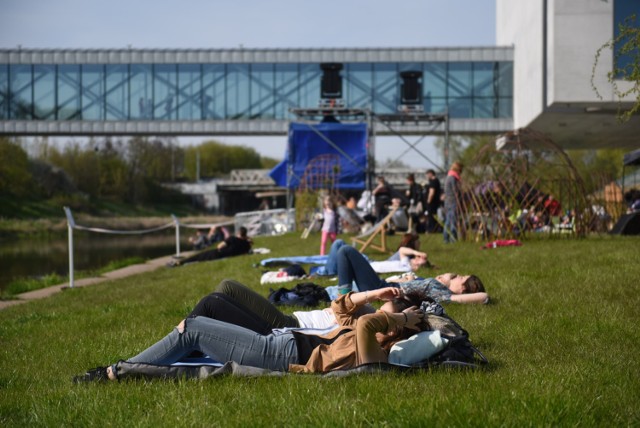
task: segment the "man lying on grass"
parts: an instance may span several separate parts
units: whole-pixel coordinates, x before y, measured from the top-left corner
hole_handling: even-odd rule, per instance
[[[339,327],[324,335],[313,335],[291,330],[281,334],[258,334],[252,330],[225,322],[201,316],[185,319],[167,336],[128,361],[134,363],[165,365],[176,363],[194,351],[199,351],[219,362],[233,361],[239,364],[279,371],[302,372],[325,372],[352,368],[369,363],[387,363],[389,350],[397,342],[429,328],[424,312],[418,308],[422,301],[414,296],[403,294],[400,289],[391,287],[376,293],[377,298],[385,301],[385,309],[358,317],[358,310],[369,301],[369,292],[349,293],[333,301],[331,306]],[[74,382],[112,380],[118,380],[117,364],[88,370],[85,374],[74,378]]]
[[[220,259],[244,254],[248,254],[251,250],[252,245],[252,241],[248,236],[246,227],[240,227],[236,236],[229,236],[217,245],[215,249],[211,249],[202,251],[182,260],[174,260],[166,265],[169,267],[175,267],[193,263]]]

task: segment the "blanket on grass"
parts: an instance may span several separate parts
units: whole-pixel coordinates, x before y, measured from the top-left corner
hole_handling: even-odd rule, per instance
[[[201,379],[214,378],[226,375],[242,377],[251,377],[266,376],[273,377],[294,376],[299,374],[271,370],[242,365],[230,361],[221,366],[203,365],[174,365],[170,366],[120,361],[116,366],[119,380],[132,379]],[[318,373],[313,376],[326,377],[344,377],[362,374],[377,374],[391,372],[400,372],[411,373],[420,372],[434,368],[430,365],[410,367],[381,363],[372,363],[359,366],[353,369],[332,371],[327,373]],[[478,368],[473,364],[458,363],[454,364],[440,364],[441,367],[468,369]]]

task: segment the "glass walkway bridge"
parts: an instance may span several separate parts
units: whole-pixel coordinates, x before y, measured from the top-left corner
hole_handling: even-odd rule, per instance
[[[454,134],[487,133],[496,134],[512,129],[513,99],[513,47],[475,47],[465,48],[263,49],[202,49],[167,50],[121,49],[116,50],[0,49],[0,135],[285,135],[289,122],[296,120],[295,109],[317,109],[321,98],[321,63],[342,63],[342,98],[345,108],[365,109],[375,115],[397,115],[403,71],[422,71],[422,111],[426,114],[449,114],[448,131]],[[430,131],[433,135],[443,132],[443,128],[417,122],[397,129],[399,133],[412,134]],[[377,134],[389,133],[389,129],[377,123]]]

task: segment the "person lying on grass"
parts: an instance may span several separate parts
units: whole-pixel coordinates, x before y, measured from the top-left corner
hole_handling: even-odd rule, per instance
[[[474,275],[463,276],[453,273],[447,273],[434,278],[419,279],[415,278],[397,285],[405,290],[422,291],[425,298],[429,297],[439,302],[476,303],[488,303],[489,297],[485,291],[484,286],[478,277]],[[356,249],[348,245],[343,245],[337,252],[337,264],[338,282],[342,285],[351,285],[354,281],[360,291],[369,291],[394,285],[379,277],[370,264]]]
[[[318,310],[304,311],[296,311],[290,315],[282,312],[266,298],[248,287],[234,280],[226,279],[219,284],[214,292],[202,298],[190,313],[189,317],[203,316],[238,325],[252,330],[262,334],[268,334],[271,330],[281,328],[306,328],[323,329],[335,327],[338,323],[331,307]],[[428,290],[419,287],[401,288],[395,287],[389,287],[399,290],[400,295],[407,294],[418,296],[423,300],[428,300],[433,287]],[[389,292],[386,287],[362,292],[368,303],[382,301]],[[375,307],[365,304],[353,315],[356,317],[375,312]],[[441,279],[445,281],[447,277],[455,274],[444,274]],[[388,306],[382,305],[381,310],[387,310]],[[432,284],[439,281],[431,281]]]
[[[367,303],[368,293],[347,293],[332,302],[333,312],[339,324],[338,328],[325,335],[304,334],[300,331],[290,331],[280,334],[259,334],[251,330],[221,321],[201,316],[185,319],[165,337],[139,354],[129,359],[128,362],[167,365],[177,362],[194,351],[199,351],[219,362],[233,361],[238,364],[278,371],[303,372],[324,372],[347,369],[370,363],[387,363],[389,350],[397,342],[429,328],[424,312],[418,309],[421,301],[410,295],[403,295],[398,288],[388,288],[384,293],[380,292],[379,297],[386,301],[387,309],[356,317],[359,308]],[[74,378],[74,382],[118,380],[117,370],[115,365],[94,368]]]
[[[370,261],[368,262],[375,273],[405,272],[416,272],[420,267],[429,267],[428,257],[426,253],[419,251],[416,245],[419,245],[419,240],[402,239],[408,243],[405,245],[400,245],[395,253],[386,260],[382,261]],[[330,276],[338,274],[338,259],[340,257],[340,249],[347,245],[343,240],[338,239],[333,242],[325,265],[320,267],[315,270],[314,274],[324,276]]]
[[[169,267],[174,267],[192,263],[220,259],[249,253],[252,245],[252,241],[248,236],[246,227],[240,227],[236,236],[229,236],[217,245],[216,249],[205,250],[186,258],[182,260],[174,260],[166,265]]]

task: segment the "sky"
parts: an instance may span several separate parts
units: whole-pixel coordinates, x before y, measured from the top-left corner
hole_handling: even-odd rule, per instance
[[[495,0],[413,0],[395,1],[373,0],[183,0],[0,0],[0,48],[101,48],[110,49],[131,47],[136,48],[330,48],[355,47],[440,47],[495,46]],[[278,137],[214,137],[219,141],[229,144],[241,144],[256,149],[261,155],[282,159],[286,145],[286,136]],[[376,159],[380,162],[395,158],[408,146],[395,137],[378,137],[376,141]],[[434,138],[428,137],[417,146],[431,160],[441,164],[441,158],[433,146]],[[433,167],[414,151],[399,159],[410,166],[422,168]],[[183,144],[196,144],[208,138],[204,137],[179,138]],[[406,137],[412,144],[418,137]]]

